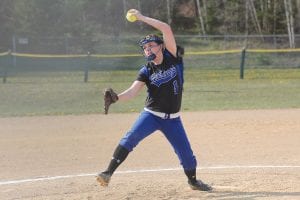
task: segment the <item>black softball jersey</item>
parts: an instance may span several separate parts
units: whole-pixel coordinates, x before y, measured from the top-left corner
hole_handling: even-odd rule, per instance
[[[175,57],[166,49],[163,52],[163,61],[161,64],[157,65],[151,62],[149,62],[140,69],[137,79],[139,81],[145,82],[147,87],[147,91],[148,95],[145,102],[145,107],[153,111],[165,113],[169,114],[176,113],[180,111],[181,105],[183,86],[184,79],[183,78],[183,64],[182,57],[179,56]]]

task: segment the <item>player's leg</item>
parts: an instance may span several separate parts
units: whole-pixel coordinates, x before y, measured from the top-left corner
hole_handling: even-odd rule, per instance
[[[173,147],[175,152],[180,160],[180,162],[184,169],[195,169],[197,166],[197,162],[192,150],[190,144],[183,126],[179,117],[175,119],[165,120],[162,124],[162,131],[165,136]]]
[[[138,143],[155,131],[159,128],[159,124],[157,120],[159,118],[146,111],[143,111],[132,127],[130,131],[122,138],[119,144],[124,147],[130,152],[132,151],[134,147],[138,145]]]
[[[112,158],[106,170],[102,172],[97,175],[97,180],[100,184],[102,186],[107,186],[110,180],[112,175],[119,165],[125,160],[129,153],[129,152],[127,149],[120,145],[118,145],[115,150],[113,154]]]
[[[120,164],[125,160],[128,155],[139,142],[152,133],[158,128],[158,124],[156,120],[156,117],[151,114],[147,112],[142,112],[139,117],[134,124],[131,129],[121,140],[119,144],[115,150],[113,154],[113,156],[106,170],[97,175],[97,181],[103,186],[107,186],[109,182],[111,177]]]
[[[209,191],[212,189],[210,186],[204,183],[196,178],[196,172],[197,162],[190,145],[190,143],[188,139],[180,118],[176,118],[176,119],[167,120],[162,124],[164,124],[162,130],[162,131],[166,137],[173,147],[184,169],[184,171],[188,179],[188,183],[192,189],[196,190]]]

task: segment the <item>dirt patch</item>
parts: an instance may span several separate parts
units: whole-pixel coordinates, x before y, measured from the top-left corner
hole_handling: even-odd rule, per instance
[[[259,110],[192,112],[182,113],[182,119],[198,162],[198,177],[210,184],[216,189],[210,193],[193,191],[189,189],[175,153],[162,134],[156,132],[139,144],[117,171],[108,188],[101,188],[95,181],[94,174],[106,168],[107,164],[116,145],[137,118],[138,114],[87,115],[83,116],[54,116],[10,118],[0,118],[0,199],[105,199],[221,199],[300,199],[300,109],[287,109],[283,110]]]

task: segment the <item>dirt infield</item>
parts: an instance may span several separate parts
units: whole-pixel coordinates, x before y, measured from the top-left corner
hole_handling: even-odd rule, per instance
[[[208,183],[213,185],[214,191],[210,193],[193,191],[188,187],[184,173],[181,169],[177,158],[168,142],[158,131],[139,144],[117,171],[107,188],[99,187],[95,180],[94,175],[105,168],[115,147],[124,133],[128,130],[139,114],[126,114],[67,116],[26,117],[16,118],[0,118],[0,199],[6,200],[17,199],[33,199],[37,200],[68,199],[88,200],[97,199],[132,200],[139,199],[161,199],[166,200],[191,199],[300,199],[300,109],[279,110],[214,111],[202,112],[186,112],[181,115],[193,149],[198,161],[198,177]]]

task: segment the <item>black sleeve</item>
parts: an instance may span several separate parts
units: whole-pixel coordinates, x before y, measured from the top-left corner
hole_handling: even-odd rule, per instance
[[[184,47],[177,45],[177,57],[181,57],[181,59],[184,55]]]
[[[143,66],[140,70],[137,76],[136,80],[144,82],[147,82],[148,78],[148,71],[146,66]]]

